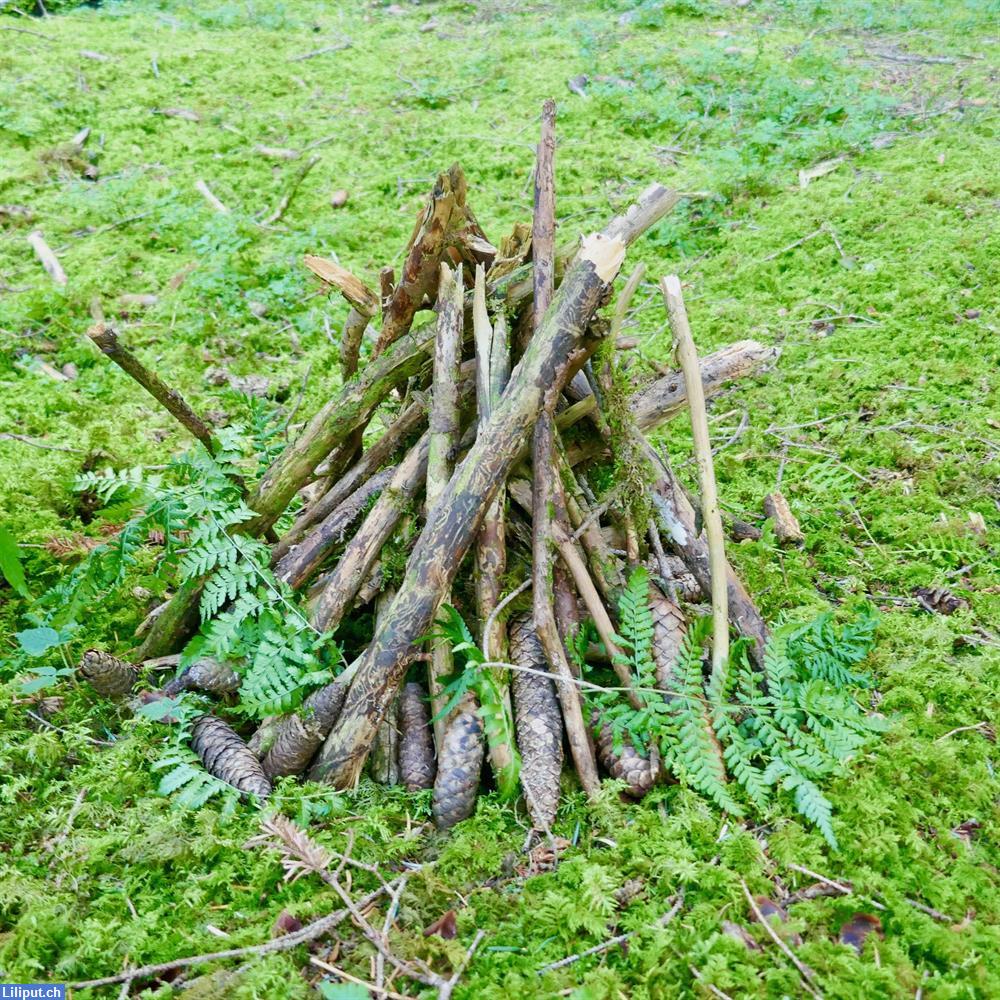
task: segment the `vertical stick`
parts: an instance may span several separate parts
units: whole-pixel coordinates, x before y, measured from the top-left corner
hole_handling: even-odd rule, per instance
[[[697,352],[691,333],[683,300],[680,281],[676,274],[662,278],[661,286],[673,335],[675,353],[684,375],[692,423],[693,443],[699,474],[699,482],[702,498],[702,512],[708,546],[713,617],[712,683],[721,685],[729,653],[727,570],[723,530],[719,508],[705,401]]]
[[[534,299],[533,326],[536,331],[552,299],[554,288],[555,226],[554,158],[555,146],[555,125],[556,105],[552,99],[547,99],[542,106],[541,135],[537,150],[534,193],[534,212],[532,228],[532,255],[534,263]]]
[[[464,299],[461,268],[452,271],[442,262],[438,290],[439,312],[434,357],[431,411],[429,415],[430,441],[426,485],[426,508],[431,511],[447,484],[453,467],[453,454],[459,435],[458,382],[461,352]],[[433,714],[438,717],[444,704],[441,694],[442,679],[453,671],[452,652],[447,644],[439,642],[432,647],[429,665],[429,685]],[[436,744],[439,751],[443,744],[447,720],[436,717],[433,724]],[[444,592],[441,602],[450,601],[450,592]]]
[[[553,421],[551,413],[543,411],[536,421],[534,436],[533,548],[533,609],[535,629],[554,674],[572,757],[582,786],[589,797],[594,797],[600,788],[593,748],[587,731],[579,688],[575,685],[572,670],[556,625],[553,604],[553,538],[552,515],[555,503],[552,462],[553,444]]]
[[[480,642],[489,659],[503,661],[507,655],[507,635],[505,623],[493,613],[500,599],[502,579],[506,568],[506,534],[505,523],[506,489],[503,484],[485,514],[475,545],[475,590],[478,620],[484,624]],[[473,301],[473,325],[477,364],[478,427],[485,427],[510,376],[510,361],[506,322],[501,313],[493,327],[490,323],[485,300],[485,275],[482,265],[477,265]],[[502,792],[511,783],[505,779],[514,763],[515,749],[508,741],[494,738],[488,744],[490,763]],[[491,668],[499,688],[504,711],[512,717],[509,681],[506,668]]]

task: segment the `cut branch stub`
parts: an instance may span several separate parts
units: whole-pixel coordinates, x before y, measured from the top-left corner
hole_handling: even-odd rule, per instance
[[[193,436],[203,444],[210,454],[216,454],[218,446],[206,423],[197,415],[177,390],[171,388],[157,375],[141,363],[137,357],[120,342],[113,328],[100,322],[88,330],[88,336],[101,351],[148,392]]]
[[[452,180],[448,173],[441,173],[426,206],[419,217],[409,245],[401,276],[383,313],[383,323],[374,351],[376,357],[408,331],[416,313],[423,305],[425,297],[436,294],[439,264],[455,203],[455,195],[452,189]]]
[[[349,271],[335,262],[328,259],[312,255],[305,255],[304,260],[306,267],[322,280],[340,291],[346,301],[366,317],[371,317],[378,311],[379,305],[378,297],[359,279]]]
[[[215,716],[203,715],[193,722],[191,745],[209,773],[245,794],[256,796],[260,800],[266,799],[272,791],[271,785],[264,773],[259,760],[238,735],[223,721]]]
[[[798,521],[793,514],[785,497],[781,492],[776,491],[764,497],[763,508],[766,516],[772,520],[776,538],[781,545],[801,545],[804,541],[804,537]]]

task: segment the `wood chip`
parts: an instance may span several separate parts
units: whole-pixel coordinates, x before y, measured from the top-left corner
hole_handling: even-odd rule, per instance
[[[792,513],[785,497],[781,492],[775,491],[764,498],[763,507],[765,514],[773,521],[775,534],[781,545],[798,545],[804,543],[804,536],[797,520]]]

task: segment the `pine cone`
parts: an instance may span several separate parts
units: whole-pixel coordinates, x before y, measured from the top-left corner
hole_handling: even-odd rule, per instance
[[[122,697],[131,691],[138,679],[139,671],[135,665],[100,650],[92,649],[84,653],[79,667],[80,671],[98,694],[107,697]]]
[[[436,768],[431,726],[429,720],[430,716],[422,687],[417,683],[407,683],[399,698],[399,719],[400,727],[399,762],[401,781],[409,792],[433,787]]]
[[[270,795],[272,788],[257,758],[238,735],[223,720],[211,715],[202,715],[193,724],[191,746],[201,759],[207,771],[214,776],[243,792],[263,800]]]
[[[561,712],[553,682],[549,678],[512,670],[512,689],[518,747],[522,757],[520,776],[533,826],[538,829],[549,829],[554,821],[560,795],[559,780],[563,762],[562,725]],[[509,652],[512,664],[539,670],[547,670],[547,663],[530,614],[514,615],[508,623]]]
[[[660,754],[654,746],[649,746],[649,757],[642,757],[625,736],[620,750],[616,751],[611,727],[607,725],[600,725],[596,742],[596,748],[602,765],[612,778],[623,780],[627,783],[626,793],[633,798],[641,798],[653,787],[657,780],[660,768]],[[592,725],[596,730],[599,724],[599,718],[596,712],[591,717]]]
[[[649,592],[649,602],[654,621],[652,652],[656,667],[657,685],[661,688],[667,688],[675,669],[680,649],[687,632],[687,623],[679,607],[658,589],[651,586]]]
[[[164,693],[172,697],[185,690],[196,689],[215,695],[223,695],[235,692],[239,688],[241,680],[238,674],[227,664],[211,658],[205,658],[197,661],[164,686]]]
[[[304,771],[324,739],[313,724],[305,721],[297,714],[292,714],[282,719],[276,728],[273,741],[261,761],[263,770],[266,776],[271,779],[286,775],[295,775]]]
[[[285,775],[299,774],[304,771],[331,730],[346,697],[347,684],[335,681],[315,691],[306,698],[298,713],[285,716],[276,724],[273,740],[262,761],[265,774],[272,778]]]
[[[482,726],[478,718],[470,711],[463,711],[454,717],[447,729],[439,755],[437,776],[435,781],[432,808],[435,824],[440,829],[447,829],[471,815],[473,811],[479,784],[485,747]]]

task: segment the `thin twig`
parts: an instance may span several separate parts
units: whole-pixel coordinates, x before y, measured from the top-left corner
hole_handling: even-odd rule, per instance
[[[262,955],[289,950],[316,939],[342,923],[352,913],[347,909],[342,909],[318,919],[298,930],[266,942],[245,947],[181,958],[162,963],[154,964],[132,969],[114,976],[68,984],[72,989],[89,989],[119,983],[129,979],[143,979],[160,976],[164,972],[220,960],[251,955]],[[367,895],[359,904],[352,904],[357,910],[357,905],[363,908],[369,905],[381,896],[385,890],[380,888]]]
[[[501,600],[491,612],[484,625],[483,634],[483,649],[484,659],[489,660],[493,651],[489,647],[489,637],[493,623],[504,609],[521,594],[532,586],[533,580],[529,576],[512,591]]]
[[[381,986],[374,985],[313,956],[310,956],[310,964],[345,980],[364,987],[369,991],[379,996],[384,996],[399,1000],[416,1000],[410,995],[402,994]]]
[[[817,1000],[821,999],[821,994],[811,985],[815,974],[808,966],[801,962],[764,916],[749,890],[745,881],[741,879],[740,883],[751,909],[759,923],[763,926],[768,935],[792,963],[802,976],[803,985],[807,992]]]
[[[453,974],[443,985],[439,987],[438,1000],[449,1000],[455,987],[464,971],[467,967],[485,934],[485,930],[479,930],[460,964]]]
[[[287,190],[280,200],[274,212],[263,221],[262,225],[272,225],[281,220],[291,203],[292,199],[306,176],[321,159],[320,155],[314,155],[305,162],[292,179]]]
[[[51,730],[70,736],[78,735],[66,729],[55,725],[28,708],[26,714],[42,725]],[[116,745],[113,742],[101,740],[84,735],[83,738],[88,742],[96,746],[104,746],[108,747]]]
[[[344,50],[351,47],[353,43],[349,38],[342,42],[326,46],[289,58],[288,62],[299,62],[309,60],[318,56],[330,53]]]
[[[643,930],[658,927],[663,927],[669,924],[680,910],[683,903],[684,895],[682,891],[675,896],[670,909],[658,920],[646,928],[639,928],[616,936],[586,950],[541,967],[536,974],[540,976],[550,971],[566,967],[586,957],[604,952],[622,943]]]
[[[935,742],[941,742],[956,734],[968,731],[980,731],[985,727],[989,726],[988,721],[982,721],[975,724],[958,727],[950,731],[935,739]]]
[[[88,454],[85,450],[77,449],[65,446],[50,444],[46,442],[23,435],[10,432],[0,433],[0,440],[13,440],[40,449],[57,451],[75,454]]]
[[[203,179],[199,179],[195,184],[195,188],[216,211],[222,214],[230,214],[230,209],[216,197],[207,184]]]

